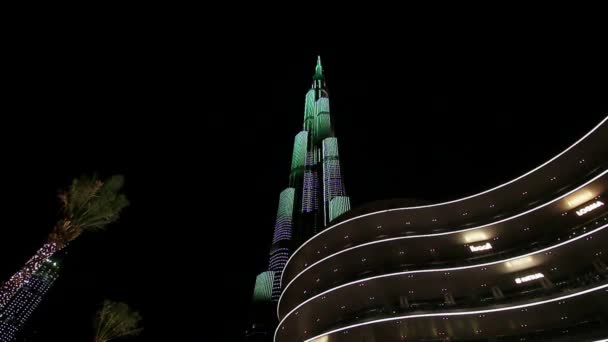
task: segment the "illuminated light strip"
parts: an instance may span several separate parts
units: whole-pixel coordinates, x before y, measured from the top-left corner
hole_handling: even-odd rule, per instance
[[[62,248],[56,242],[47,242],[28,260],[22,268],[9,278],[10,279],[0,286],[0,310],[2,310],[8,303],[11,299],[24,284],[27,283],[32,276],[41,266],[44,262]]]
[[[469,246],[471,251],[471,252],[475,252],[488,250],[492,249],[492,245],[488,242],[485,243],[485,244],[477,246],[472,246],[474,245]]]
[[[271,298],[272,302],[276,302],[280,299],[281,289],[280,278],[286,263],[289,257],[289,248],[278,248],[271,251],[270,255],[269,270],[274,272],[272,280],[272,287]]]
[[[322,113],[317,116],[316,120],[317,132],[317,136],[321,138],[327,137],[327,136],[331,135],[331,121],[330,114],[328,113]]]
[[[306,122],[306,120],[314,117],[315,115],[315,91],[314,89],[310,89],[306,94],[305,99],[305,115],[304,119]]]
[[[337,138],[333,137],[328,137],[322,141],[323,158],[332,157],[337,157],[339,156],[338,149],[338,145]]]
[[[287,240],[291,239],[292,231],[292,220],[294,205],[295,188],[289,187],[282,191],[280,194],[279,204],[277,212],[276,219],[275,230],[273,238],[273,243],[276,243],[281,240]]]
[[[337,218],[339,216],[350,210],[350,201],[349,197],[345,196],[337,196],[332,199],[329,204],[329,218],[330,222]]]
[[[23,328],[27,321],[38,306],[54,282],[58,277],[59,267],[56,262],[46,259],[42,264],[18,290],[17,292],[0,312],[0,341],[10,342],[14,341],[18,332]]]
[[[318,186],[318,175],[316,171],[306,171],[304,174],[303,197],[302,200],[302,212],[306,213],[314,211],[318,209],[318,200],[317,196]]]
[[[508,307],[464,312],[449,312],[439,313],[419,314],[402,316],[382,319],[360,323],[336,329],[316,336],[306,340],[303,342],[311,342],[316,339],[342,331],[368,325],[393,321],[398,320],[417,318],[454,316],[461,316],[483,314],[514,310],[532,307],[546,304],[564,300],[584,295],[593,292],[599,291],[608,287],[608,283],[600,286],[585,290],[575,293],[556,298],[549,299],[537,302],[517,305]],[[278,329],[276,329],[274,337],[274,341],[276,342]]]
[[[305,166],[313,166],[318,164],[320,156],[318,154],[318,149],[315,145],[311,151],[307,151],[306,160]]]
[[[304,174],[303,195],[302,202],[302,212],[306,213],[312,211],[313,203],[312,195],[311,191],[313,187],[313,178],[312,171],[306,171]]]
[[[317,115],[321,114],[322,113],[328,113],[330,112],[329,103],[329,99],[326,97],[322,97],[318,99],[316,103],[316,109]]]
[[[339,161],[338,142],[337,138],[333,137],[328,137],[322,141],[323,169],[323,184],[324,218],[325,225],[332,221],[338,216],[349,210],[350,210],[350,202],[346,203],[343,199],[341,205],[336,207],[331,203],[336,197],[343,196],[347,199],[342,179],[341,170]]]
[[[338,143],[336,138],[332,137],[323,140],[322,146],[323,154],[323,164],[324,204],[327,211],[326,218],[330,217],[329,221],[332,221],[330,204],[333,199],[338,196],[345,196],[345,192],[342,178],[340,164],[338,158]]]
[[[597,201],[581,209],[576,211],[576,213],[578,216],[582,216],[589,212],[590,212],[604,205],[604,203],[600,201]]]
[[[573,242],[583,238],[589,235],[594,234],[604,229],[608,228],[608,224],[607,224],[596,229],[580,235],[574,238],[564,241],[552,246],[536,251],[522,255],[506,259],[475,265],[463,266],[450,268],[419,270],[390,273],[353,281],[327,290],[308,299],[299,304],[283,317],[280,323],[281,324],[294,312],[309,302],[321,296],[324,296],[339,289],[372,280],[403,275],[409,274],[443,272],[447,272],[491,266],[527,257],[532,255],[544,253],[545,252]],[[282,293],[281,297],[277,306],[277,314],[280,318],[278,311],[279,306],[284,294],[286,293],[287,288],[285,288]]]
[[[308,131],[300,131],[295,137],[294,142],[294,146],[292,158],[292,164],[291,168],[294,170],[299,168],[304,167],[306,159],[306,152],[308,137]]]
[[[287,254],[284,258],[272,260],[270,263],[269,268],[269,270],[277,272],[282,272],[283,268],[288,257]]]
[[[274,273],[276,272],[271,271],[267,271],[259,274],[256,279],[253,296],[253,302],[264,301],[269,301],[271,300],[273,285]]]
[[[280,285],[280,275],[282,271],[283,270],[274,273],[272,288],[271,301],[275,303],[278,301],[280,294],[281,290]]]
[[[520,277],[516,278],[515,281],[517,284],[521,284],[527,282],[528,282],[539,279],[544,278],[544,274],[542,273],[537,273],[522,277]]]
[[[320,185],[319,182],[319,178],[318,171],[313,171],[313,189],[311,189],[312,195],[311,197],[313,202],[313,210],[315,211],[319,209],[318,189]]]
[[[285,189],[280,193],[279,206],[277,213],[277,217],[287,217],[291,218],[293,211],[293,206],[295,192],[295,188],[290,187],[290,188]]]
[[[289,257],[289,249],[285,248],[280,248],[275,250],[271,251],[270,255],[269,268],[270,271],[282,271]]]
[[[326,203],[331,201],[334,197],[339,196],[345,196],[345,192],[344,187],[342,180],[341,170],[339,161],[336,159],[331,159],[327,160],[324,160],[323,164],[324,178],[325,191],[324,192],[324,200]]]
[[[289,287],[289,286],[303,274],[313,267],[324,261],[334,257],[340,254],[348,252],[352,250],[376,244],[399,240],[418,238],[432,237],[455,234],[478,229],[502,223],[522,216],[540,209],[564,198],[586,186],[607,174],[608,169],[586,183],[557,198],[537,207],[513,216],[497,221],[480,226],[456,231],[428,234],[405,236],[396,237],[369,242],[344,249],[319,260],[307,267],[295,276],[284,288],[283,294]],[[298,250],[296,250],[291,256],[287,263],[288,264]],[[339,225],[349,221],[350,219],[337,224]],[[283,283],[283,274],[281,277],[281,286]],[[279,310],[279,306],[277,307],[277,317]],[[280,305],[281,300],[279,300],[279,305]]]
[[[365,217],[379,214],[393,211],[410,210],[442,206],[463,201],[469,199],[474,198],[493,191],[506,186],[523,178],[537,171],[555,160],[576,146],[599,128],[608,120],[608,116],[586,134],[569,147],[543,164],[528,172],[510,181],[493,188],[473,195],[455,200],[439,203],[421,206],[398,208],[383,210],[365,214],[343,221],[320,232],[306,241],[293,252],[292,257],[296,255],[298,251],[310,242],[325,233],[335,228],[354,220]],[[282,277],[281,282],[282,284]]]
[[[286,256],[282,259],[276,260],[276,259],[270,262],[269,269],[269,270],[277,272],[282,272],[284,267],[287,256]]]

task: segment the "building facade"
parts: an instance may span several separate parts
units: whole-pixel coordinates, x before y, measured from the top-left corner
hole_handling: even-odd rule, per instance
[[[292,253],[282,273],[282,291],[277,307],[279,322],[273,342],[336,342],[437,341],[598,341],[608,337],[608,117],[566,150],[533,170],[511,181],[475,195],[443,203],[414,205],[393,201],[380,202],[352,210],[327,228],[306,241]]]
[[[267,334],[267,340],[271,340],[276,322],[276,306],[282,290],[281,283],[281,276],[286,263],[294,249],[313,235],[321,231],[340,216],[350,210],[350,199],[346,196],[338,150],[338,140],[335,136],[330,111],[329,96],[320,57],[318,57],[311,88],[305,96],[303,128],[295,137],[288,187],[280,193],[272,244],[269,256],[269,264],[268,271],[262,272],[256,279],[251,323],[246,334],[250,340],[263,340],[263,335]],[[273,278],[269,299],[267,290],[262,297],[259,289],[267,289],[269,276]]]
[[[58,277],[60,265],[56,262],[48,258],[42,265],[22,287],[17,292],[0,312],[0,342],[11,342],[16,341],[18,334],[34,311],[41,302],[43,298]]]
[[[276,309],[277,321],[248,330],[263,341],[301,342],[474,341],[597,341],[608,338],[608,138],[608,117],[560,154],[520,177],[478,194],[442,203],[425,203],[411,200],[374,202],[352,210],[342,182],[337,141],[333,135],[328,97],[320,61],[315,71],[312,89],[306,94],[303,130],[296,135],[289,186],[281,193],[269,269],[258,277],[254,299]],[[276,324],[272,337],[268,337],[268,329]],[[269,317],[266,312],[255,317]]]

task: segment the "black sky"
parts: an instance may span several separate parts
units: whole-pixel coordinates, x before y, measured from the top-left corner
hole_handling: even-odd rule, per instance
[[[145,316],[145,335],[132,341],[236,341],[244,328],[255,275],[265,269],[279,192],[287,185],[293,138],[301,127],[305,92],[309,88],[317,53],[322,55],[347,188],[355,205],[378,199],[409,197],[440,201],[475,193],[507,181],[539,165],[577,140],[608,114],[608,90],[605,42],[589,34],[593,29],[577,31],[544,29],[520,32],[482,27],[461,33],[456,26],[435,32],[424,28],[367,32],[366,36],[346,30],[333,34],[276,35],[278,28],[229,31],[221,26],[194,29],[157,20],[155,25],[130,25],[118,28],[110,21],[91,26],[56,23],[44,28],[23,28],[5,44],[6,97],[0,141],[4,204],[0,256],[0,278],[7,279],[41,244],[57,216],[57,192],[80,173],[126,174],[126,192],[132,203],[122,218],[105,233],[85,236],[71,246],[60,278],[35,317],[39,341],[80,341],[89,339],[91,319],[98,303],[105,298],[128,302]],[[209,338],[220,330],[226,333],[221,339]]]

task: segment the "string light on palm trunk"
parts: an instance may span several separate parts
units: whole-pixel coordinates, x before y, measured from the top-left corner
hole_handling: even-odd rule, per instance
[[[93,231],[102,229],[108,224],[113,222],[118,218],[119,214],[128,204],[126,197],[121,192],[125,179],[121,176],[114,176],[103,182],[94,177],[82,177],[74,180],[70,188],[59,195],[61,203],[63,216],[50,233],[47,241],[26,264],[5,283],[0,288],[0,309],[4,308],[17,291],[25,284],[47,259],[66,246],[69,242],[74,240],[83,232],[88,230]]]
[[[36,271],[41,267],[42,263],[49,259],[54,254],[59,250],[57,244],[53,242],[45,244],[42,248],[40,248],[37,252],[25,265],[25,266],[11,277],[0,289],[0,309],[3,308],[22,286],[23,284],[27,282]]]

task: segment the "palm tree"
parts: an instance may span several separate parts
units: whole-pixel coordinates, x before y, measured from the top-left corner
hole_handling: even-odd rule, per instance
[[[95,321],[95,333],[94,342],[107,342],[122,337],[138,335],[142,331],[141,324],[142,319],[139,313],[130,309],[130,308],[126,303],[116,302],[105,300],[101,308],[97,313]]]
[[[49,235],[47,241],[25,265],[6,282],[0,288],[0,310],[4,307],[25,281],[29,279],[34,272],[39,269],[43,262],[57,252],[61,250],[85,231],[97,231],[102,230],[110,223],[116,221],[121,211],[129,204],[125,196],[120,192],[124,184],[124,177],[120,175],[115,175],[102,182],[94,176],[74,179],[70,188],[60,193],[59,197],[61,202],[61,217]]]

